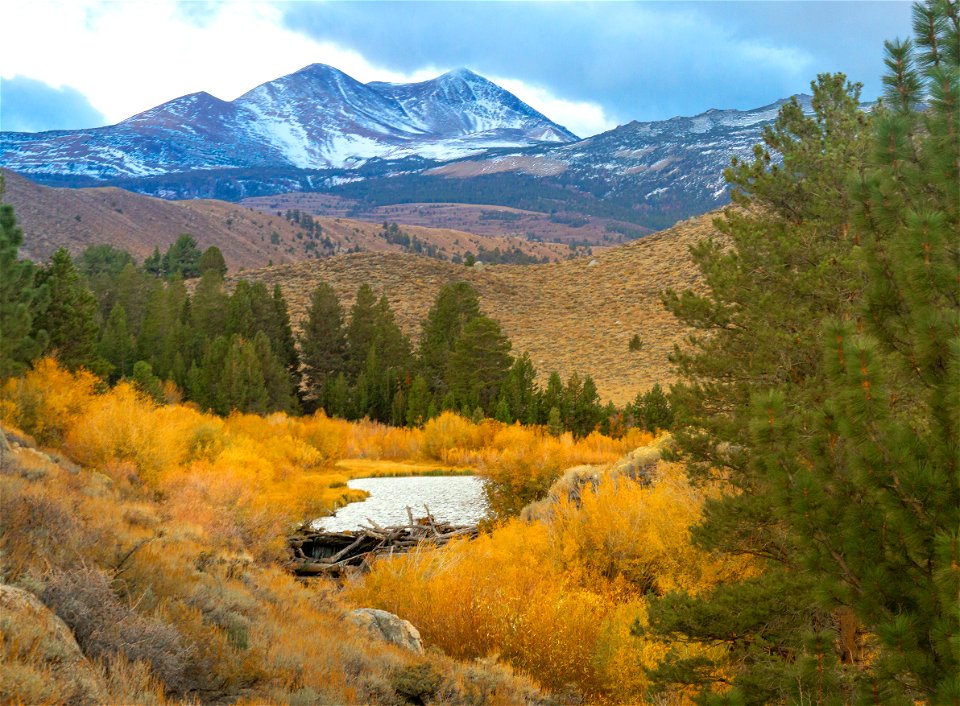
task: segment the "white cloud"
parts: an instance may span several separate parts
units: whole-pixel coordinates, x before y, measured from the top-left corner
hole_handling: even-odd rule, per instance
[[[239,1],[218,3],[199,22],[193,21],[170,0],[134,0],[108,2],[85,0],[54,2],[35,0],[19,2],[3,11],[7,26],[32,29],[8,33],[0,45],[0,65],[3,77],[26,76],[56,87],[71,86],[87,96],[91,104],[112,123],[181,95],[202,90],[229,101],[257,85],[316,62],[330,64],[363,82],[375,80],[402,82],[427,79],[440,72],[426,69],[407,75],[374,66],[356,52],[316,41],[282,26],[280,10],[268,3]]]
[[[571,101],[556,97],[543,87],[530,85],[516,79],[490,77],[490,79],[510,92],[554,122],[562,125],[580,137],[587,137],[615,128],[619,123],[606,114],[602,106],[596,103]]]

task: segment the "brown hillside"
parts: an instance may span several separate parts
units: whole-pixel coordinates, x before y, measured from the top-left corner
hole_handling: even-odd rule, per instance
[[[273,213],[215,200],[167,201],[111,187],[75,189],[44,187],[8,170],[2,170],[6,187],[3,200],[13,206],[25,235],[22,256],[39,261],[47,260],[58,247],[65,247],[75,255],[91,244],[107,243],[125,249],[141,259],[152,253],[155,247],[165,250],[181,233],[191,233],[203,249],[214,244],[222,250],[231,270],[265,267],[271,263],[286,263],[351,251],[400,252],[402,247],[382,239],[379,224],[342,218],[316,218],[324,230],[319,238],[311,240],[302,228]],[[499,247],[504,250],[516,247],[533,256],[555,260],[570,256],[570,249],[559,244],[529,242],[520,238],[486,237],[454,230],[404,226],[404,232],[437,247],[445,257],[477,251],[481,244],[488,249]],[[329,240],[330,247],[323,245],[322,238]]]
[[[388,221],[404,225],[457,230],[487,236],[498,236],[540,240],[553,243],[603,245],[615,244],[630,240],[622,233],[632,233],[638,236],[654,232],[648,228],[612,219],[593,216],[574,216],[569,219],[556,215],[501,206],[452,203],[417,203],[370,206],[360,202],[326,194],[294,192],[290,193],[244,199],[241,203],[252,208],[274,213],[278,210],[297,209],[325,217],[347,217],[377,223]]]
[[[555,369],[565,378],[576,371],[593,375],[602,398],[622,404],[655,383],[672,380],[667,356],[676,342],[680,343],[685,332],[659,302],[659,292],[665,288],[687,288],[700,282],[687,248],[713,231],[711,213],[589,258],[535,266],[492,266],[476,269],[405,254],[360,253],[263,269],[243,274],[243,278],[281,285],[296,322],[303,317],[311,292],[322,279],[332,284],[348,308],[358,287],[365,282],[389,298],[402,328],[415,339],[420,324],[442,284],[460,279],[470,282],[479,292],[483,311],[499,321],[513,342],[515,352],[528,351],[542,377]],[[644,342],[639,352],[628,351],[629,340],[638,332]]]

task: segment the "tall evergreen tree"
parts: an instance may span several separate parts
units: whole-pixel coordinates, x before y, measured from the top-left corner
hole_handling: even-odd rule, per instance
[[[538,404],[539,391],[536,381],[536,371],[528,354],[524,353],[514,360],[501,388],[501,396],[506,406],[508,419],[500,419],[509,422],[519,421],[525,424],[537,424],[539,415]]]
[[[418,370],[427,382],[436,399],[441,399],[447,394],[446,374],[449,357],[455,343],[468,323],[480,315],[479,301],[475,290],[467,282],[455,282],[442,287],[426,318],[422,323],[418,349]]]
[[[416,427],[421,425],[429,419],[429,412],[432,399],[429,388],[425,379],[418,374],[414,379],[410,387],[407,401],[406,418],[406,424],[412,427]]]
[[[511,344],[495,321],[480,315],[469,322],[456,342],[450,355],[447,374],[448,383],[458,402],[471,408],[480,408],[483,413],[490,415],[494,413],[501,386],[512,363],[510,352]]]
[[[693,540],[707,550],[751,557],[763,574],[695,596],[673,595],[651,605],[651,626],[669,639],[697,640],[725,648],[719,664],[706,659],[668,659],[654,677],[664,682],[680,682],[703,689],[702,702],[715,703],[769,704],[801,699],[800,693],[817,693],[816,676],[802,668],[811,649],[821,649],[823,629],[837,620],[816,598],[812,579],[797,569],[797,540],[771,505],[776,486],[751,442],[752,400],[772,390],[784,391],[787,406],[799,412],[795,420],[798,440],[817,426],[815,412],[825,401],[826,380],[817,336],[823,317],[847,315],[863,284],[851,257],[855,241],[851,231],[854,206],[847,179],[856,178],[863,166],[868,135],[866,115],[859,110],[859,86],[848,84],[843,75],[821,75],[813,85],[813,115],[806,116],[795,99],[783,106],[774,125],[766,129],[750,163],[736,161],[726,173],[735,207],[715,223],[727,240],[708,239],[692,251],[706,283],[706,293],[666,293],[665,304],[686,325],[696,330],[688,348],[676,350],[672,358],[683,381],[672,390],[679,411],[674,437],[692,481],[721,481],[729,492],[707,501],[702,523],[693,529]],[[836,653],[814,655],[824,673],[836,674]],[[797,445],[780,448],[781,453],[800,455]]]
[[[269,328],[265,332],[277,357],[281,362],[296,384],[299,380],[300,359],[292,327],[288,307],[279,284],[275,284],[272,295],[272,315],[269,321]]]
[[[346,366],[349,374],[356,375],[360,373],[366,364],[369,351],[374,342],[377,320],[377,301],[371,288],[366,283],[359,287],[346,330],[347,353],[346,360]]]
[[[226,275],[228,269],[222,252],[217,246],[210,246],[204,251],[200,258],[198,265],[199,277],[209,271],[214,271],[222,277]]]
[[[100,355],[111,365],[110,380],[113,382],[130,374],[133,366],[135,349],[135,341],[128,328],[126,314],[122,304],[116,303],[112,309],[105,325],[102,330],[99,345]]]
[[[98,355],[97,346],[98,329],[95,321],[97,306],[94,296],[83,283],[68,252],[61,247],[53,256],[48,266],[42,268],[36,272],[36,286],[49,289],[49,303],[38,313],[33,322],[34,336],[39,337],[41,330],[48,334],[47,351],[55,353],[64,366],[72,370],[82,367],[99,374],[106,371],[105,361]]]
[[[826,398],[820,424],[806,444],[798,443],[798,415],[781,389],[755,397],[754,444],[765,471],[778,482],[777,507],[798,539],[793,551],[804,569],[815,577],[823,607],[849,606],[880,647],[866,665],[858,694],[886,703],[960,703],[960,573],[957,569],[960,541],[960,239],[960,43],[955,3],[930,2],[913,6],[918,54],[910,41],[886,43],[886,106],[874,111],[875,137],[864,180],[855,188],[858,204],[853,229],[861,246],[857,253],[867,276],[864,300],[854,317],[835,317],[825,329]],[[800,447],[802,454],[782,452]]]
[[[263,414],[269,410],[270,397],[267,390],[260,359],[252,342],[237,334],[233,334],[230,339],[219,381],[221,407],[220,412],[225,414],[235,410],[248,413]]]
[[[330,285],[322,281],[311,295],[311,301],[299,340],[304,374],[308,391],[331,414],[338,413],[329,408],[325,393],[328,386],[341,374],[345,372],[347,347],[343,318],[343,312],[339,299]]]
[[[47,301],[47,290],[36,285],[33,264],[29,261],[18,260],[18,251],[23,242],[23,231],[17,226],[13,208],[8,204],[1,204],[0,209],[0,380],[23,371],[29,362],[39,355],[47,341],[47,333],[34,325],[34,315],[44,309]],[[2,175],[0,175],[0,194],[2,194]]]
[[[202,255],[193,236],[186,234],[181,234],[178,238],[168,249],[163,258],[164,263],[163,270],[163,275],[168,278],[177,277],[184,279],[191,279],[201,276],[200,262]]]

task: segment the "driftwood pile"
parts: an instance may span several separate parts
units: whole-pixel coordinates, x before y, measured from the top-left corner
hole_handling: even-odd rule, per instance
[[[304,525],[288,538],[288,545],[292,553],[294,573],[303,576],[324,576],[336,578],[351,570],[361,570],[367,566],[371,558],[380,555],[406,552],[423,544],[444,545],[453,539],[465,537],[475,538],[479,532],[475,525],[458,525],[436,520],[425,505],[427,517],[414,519],[411,508],[407,508],[408,524],[388,527],[384,527],[369,519],[369,526],[356,531],[330,532]]]

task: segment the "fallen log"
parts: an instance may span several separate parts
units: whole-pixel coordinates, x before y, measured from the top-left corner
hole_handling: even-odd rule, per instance
[[[442,546],[454,539],[477,536],[478,528],[472,525],[458,525],[436,520],[425,505],[428,516],[414,520],[412,510],[408,509],[409,524],[389,527],[384,527],[368,518],[369,526],[355,531],[329,532],[306,525],[301,526],[287,540],[293,570],[297,575],[339,577],[349,569],[366,567],[373,557],[410,551],[422,545]]]

